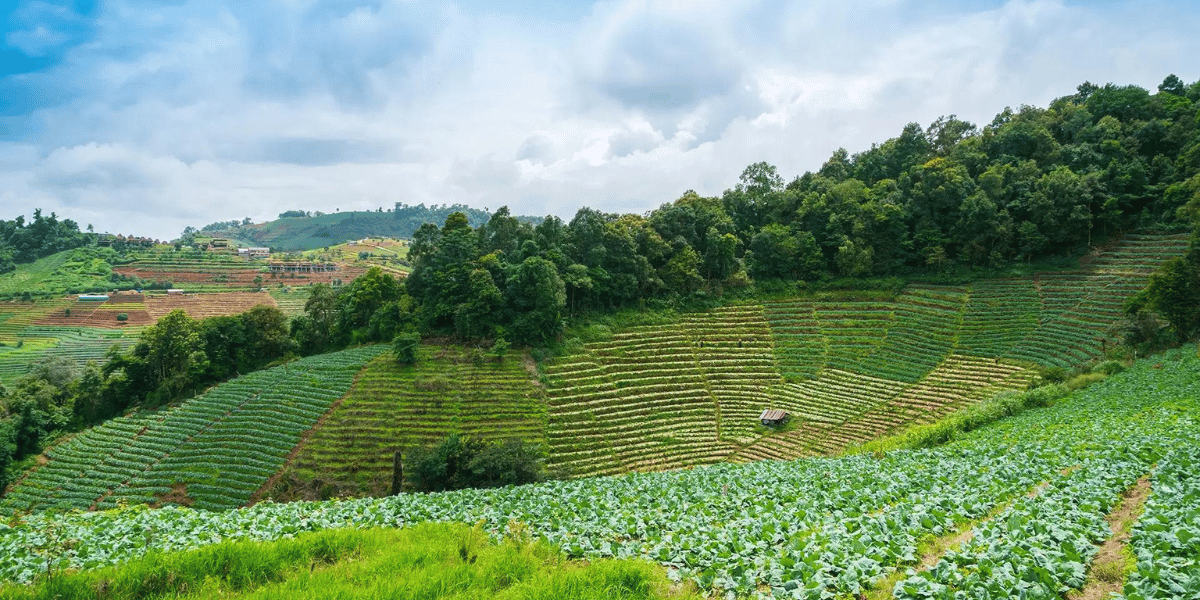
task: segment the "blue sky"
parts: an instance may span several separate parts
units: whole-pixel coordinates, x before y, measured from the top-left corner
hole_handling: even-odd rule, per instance
[[[1152,89],[1171,72],[1190,83],[1200,77],[1200,9],[1192,2],[1086,2],[1038,1],[935,3],[897,0],[785,2],[781,1],[429,2],[418,0],[8,0],[0,10],[0,215],[9,219],[39,207],[105,231],[173,238],[186,226],[247,217],[260,222],[289,209],[333,211],[450,202],[568,218],[581,206],[641,214],[690,190],[719,195],[751,162],[769,161],[787,178],[815,169],[839,146],[856,153],[897,134],[908,121],[925,125],[949,113],[982,125],[1006,106],[1043,105],[1083,82],[1135,84]]]

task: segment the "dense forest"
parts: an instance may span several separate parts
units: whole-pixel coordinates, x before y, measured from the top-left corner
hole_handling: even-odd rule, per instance
[[[925,128],[911,123],[897,137],[853,155],[839,148],[821,168],[786,182],[769,163],[750,164],[734,187],[715,198],[689,192],[645,215],[618,215],[584,207],[568,222],[550,216],[535,224],[500,209],[484,221],[464,211],[449,212],[441,226],[427,220],[415,230],[409,256],[414,271],[403,281],[375,269],[345,286],[314,285],[303,315],[288,322],[277,309],[262,307],[240,316],[195,320],[178,311],[148,329],[128,353],[114,352],[104,366],[42,365],[7,391],[0,388],[0,468],[37,452],[46,438],[65,428],[89,425],[136,406],[151,407],[188,395],[214,382],[296,355],[308,355],[371,341],[395,342],[401,361],[423,336],[450,336],[490,348],[498,358],[512,345],[545,346],[561,336],[570,317],[625,307],[677,307],[703,305],[726,295],[789,292],[839,278],[936,276],[964,269],[994,269],[1056,255],[1075,255],[1132,227],[1195,228],[1200,222],[1200,82],[1189,85],[1170,75],[1153,94],[1141,87],[1085,84],[1044,108],[1006,109],[982,129],[950,115]],[[1151,337],[1165,331],[1182,340],[1200,332],[1200,248],[1194,250],[1165,266],[1129,307]],[[38,210],[33,223],[0,222],[0,257],[24,260],[85,242],[74,222],[43,218]],[[430,208],[396,205],[396,218],[428,219]]]

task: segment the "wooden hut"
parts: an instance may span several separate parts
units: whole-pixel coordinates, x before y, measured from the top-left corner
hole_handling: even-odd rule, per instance
[[[790,415],[785,411],[777,409],[768,409],[763,411],[760,417],[761,424],[765,426],[779,426],[784,424],[790,419]]]

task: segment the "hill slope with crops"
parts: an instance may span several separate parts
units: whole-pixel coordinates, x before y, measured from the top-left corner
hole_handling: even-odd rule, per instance
[[[984,280],[954,287],[912,283],[896,294],[873,292],[835,293],[734,305],[613,331],[537,368],[527,356],[511,355],[501,362],[473,348],[423,345],[413,366],[400,366],[382,346],[310,359],[229,382],[169,412],[135,415],[88,431],[48,453],[49,462],[15,485],[2,506],[12,509],[51,507],[102,508],[118,502],[181,503],[223,509],[277,494],[285,498],[383,494],[391,481],[393,453],[457,434],[544,444],[552,473],[575,477],[832,454],[910,425],[929,422],[1001,392],[1026,388],[1040,367],[1069,367],[1104,356],[1124,301],[1144,284],[1153,268],[1187,246],[1185,235],[1138,236],[1093,257],[1078,270],[1042,273],[1033,278]],[[242,467],[238,453],[260,430],[278,438],[268,456]],[[332,387],[317,385],[326,375],[298,378],[286,369],[324,369],[322,361],[334,361]],[[781,428],[761,426],[757,416],[767,408],[787,410],[792,420]],[[274,416],[268,411],[292,407],[288,394],[297,395],[298,416]],[[237,434],[222,438],[226,422]]]
[[[553,482],[522,487],[323,502],[267,503],[240,510],[212,512],[178,508],[25,516],[11,520],[0,541],[0,577],[23,582],[54,569],[95,567],[124,562],[154,550],[175,551],[234,539],[272,540],[324,529],[406,526],[429,521],[476,524],[497,536],[518,525],[556,545],[570,558],[639,558],[663,565],[672,578],[693,580],[704,592],[772,598],[883,597],[907,598],[1004,597],[1058,598],[1066,592],[1113,580],[1129,599],[1188,597],[1197,576],[1195,499],[1200,490],[1195,464],[1200,460],[1200,362],[1194,345],[1139,362],[1104,381],[1067,396],[1062,386],[1026,393],[1030,410],[967,434],[947,446],[828,458],[718,465],[688,470]],[[1111,569],[1111,555],[1126,556],[1134,558]],[[70,540],[70,552],[60,552],[61,540]]]

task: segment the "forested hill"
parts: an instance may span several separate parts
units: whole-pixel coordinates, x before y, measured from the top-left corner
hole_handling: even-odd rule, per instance
[[[291,210],[280,214],[278,220],[252,225],[249,220],[212,223],[198,230],[190,228],[184,232],[184,237],[197,234],[205,236],[227,237],[248,245],[265,246],[281,251],[306,250],[330,246],[367,237],[411,238],[416,230],[424,223],[443,223],[450,214],[462,211],[472,226],[482,225],[491,217],[489,212],[459,204],[411,206],[397,201],[391,210],[337,212],[332,214],[300,210]],[[517,217],[521,222],[536,223],[542,219],[535,217]]]
[[[1084,84],[1044,108],[1029,106],[1005,110],[982,128],[952,116],[940,118],[927,128],[909,123],[900,135],[855,155],[839,148],[818,171],[806,173],[788,182],[768,163],[747,167],[737,184],[716,198],[690,192],[646,215],[615,215],[584,207],[567,223],[551,217],[534,228],[500,212],[476,229],[465,215],[452,215],[442,228],[426,224],[416,233],[410,255],[414,268],[405,288],[415,301],[417,320],[429,331],[452,331],[467,337],[507,336],[533,344],[557,333],[567,313],[722,294],[736,287],[788,291],[795,281],[848,277],[949,273],[961,267],[999,268],[1052,255],[1080,255],[1118,233],[1137,227],[1187,228],[1200,213],[1200,81],[1187,86],[1172,74],[1153,92],[1134,86]]]

